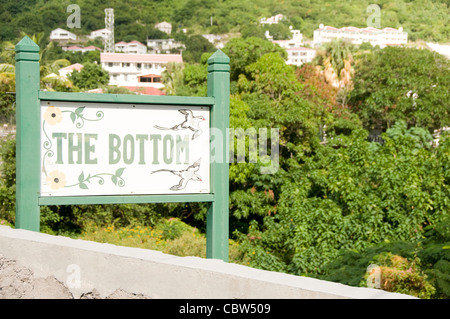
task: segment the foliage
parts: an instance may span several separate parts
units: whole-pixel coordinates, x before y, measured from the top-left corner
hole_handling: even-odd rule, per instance
[[[230,59],[230,77],[231,81],[237,81],[240,74],[247,74],[245,68],[249,65],[257,61],[257,59],[267,53],[276,52],[283,58],[287,58],[287,54],[286,51],[277,45],[263,39],[254,37],[244,39],[240,38],[234,38],[230,40],[224,48],[223,51]]]
[[[100,65],[93,63],[86,63],[83,68],[79,71],[75,70],[69,75],[69,79],[79,88],[83,90],[88,90],[100,87],[109,84],[109,76],[108,72],[103,69]]]
[[[355,65],[354,88],[351,93],[350,104],[352,109],[361,119],[365,127],[370,128],[386,129],[394,124],[398,120],[403,120],[407,123],[408,127],[415,126],[433,130],[450,124],[450,115],[449,111],[450,99],[448,92],[450,85],[450,66],[449,61],[439,54],[426,50],[407,48],[386,47],[382,50],[368,53]]]
[[[15,122],[15,94],[9,94],[5,92],[0,90],[0,123],[14,124]]]
[[[413,261],[409,261],[409,260],[400,256],[389,253],[384,253],[374,257],[373,261],[380,267],[380,283],[382,289],[390,292],[403,293],[409,294],[421,298],[425,298],[429,299],[435,292],[435,288],[426,280],[426,275],[423,274],[418,265],[419,261],[416,257]]]
[[[201,58],[202,54],[206,52],[211,52],[216,51],[214,47],[207,39],[200,35],[193,35],[189,36],[185,42],[186,50],[184,50],[182,54],[184,62],[191,63],[199,63]]]
[[[80,0],[75,2],[81,7],[81,28],[70,30],[81,35],[104,27],[104,8],[115,8],[115,24],[116,34],[121,40],[134,39],[143,42],[147,37],[154,38],[164,36],[155,32],[154,23],[168,21],[173,24],[174,32],[181,27],[201,33],[222,34],[228,32],[245,31],[249,26],[258,25],[259,19],[280,13],[286,16],[285,24],[300,28],[307,38],[312,38],[313,32],[321,23],[338,27],[348,26],[365,27],[371,13],[366,12],[367,6],[373,3],[365,0],[356,2],[328,1],[321,0],[300,2],[291,0],[282,2],[273,0],[230,0],[226,1],[200,0],[185,0],[181,1],[169,0],[156,1],[144,0],[132,0],[124,2],[117,0],[106,1]],[[408,32],[410,40],[422,39],[427,41],[444,42],[448,40],[450,32],[448,24],[449,7],[447,1],[417,0],[401,0],[394,2],[384,0],[377,2],[381,10],[381,27],[402,27]],[[40,32],[48,33],[55,28],[64,27],[69,13],[65,9],[73,2],[56,0],[40,1],[23,1],[3,0],[0,5],[0,26],[2,30],[0,40],[11,40],[18,36],[19,30],[29,33]],[[270,26],[279,29],[282,24]]]
[[[132,247],[136,247],[155,250],[174,255],[181,256],[191,256],[206,257],[206,236],[200,232],[197,228],[190,226],[177,218],[170,218],[161,220],[153,226],[132,225],[125,227],[119,227],[113,223],[108,226],[100,227],[94,224],[85,226],[85,230],[76,238]],[[238,244],[230,239],[230,261],[237,263],[245,263],[242,254],[238,250]]]
[[[5,220],[9,223],[13,224],[15,219],[15,155],[16,157],[15,148],[15,138],[6,138],[4,139],[0,139],[0,187],[0,220]]]
[[[82,13],[82,28],[71,30],[79,35],[104,27],[104,7],[114,7],[116,17],[116,36],[123,40],[170,37],[153,29],[155,23],[165,20],[173,24],[173,37],[186,45],[183,66],[170,65],[162,76],[168,95],[206,96],[207,90],[207,60],[214,48],[200,33],[242,32],[242,38],[231,38],[223,49],[231,61],[230,127],[234,129],[255,130],[274,127],[279,130],[279,168],[272,174],[260,174],[264,163],[258,153],[256,161],[249,163],[248,158],[256,152],[249,149],[250,140],[247,135],[243,146],[246,162],[235,161],[230,164],[230,231],[234,241],[230,242],[230,260],[259,268],[310,276],[357,286],[364,285],[367,266],[377,262],[385,272],[385,289],[413,294],[425,298],[448,298],[450,291],[449,221],[450,201],[450,137],[442,136],[438,147],[432,147],[430,130],[449,124],[448,111],[449,63],[440,56],[429,51],[403,48],[353,48],[341,43],[331,43],[314,63],[295,68],[286,64],[287,51],[265,39],[264,30],[281,39],[288,36],[289,25],[300,28],[307,39],[321,22],[338,27],[349,25],[365,26],[367,2],[309,1],[303,2],[266,0],[213,2],[209,0],[110,1],[78,0]],[[167,204],[50,206],[41,208],[41,230],[48,233],[67,235],[86,239],[160,250],[171,254],[204,256],[206,203],[168,203]],[[46,89],[75,91],[96,88],[108,82],[108,75],[98,66],[99,52],[79,54],[64,51],[47,40],[48,31],[65,24],[67,1],[26,2],[22,5],[6,0],[0,4],[1,39],[16,40],[20,31],[29,32],[41,48],[41,82]],[[448,38],[449,28],[445,21],[449,6],[442,1],[401,1],[393,3],[381,0],[382,26],[403,27],[411,37],[437,41]],[[14,225],[15,187],[15,144],[13,138],[1,141],[0,222]],[[12,42],[2,42],[0,80],[3,90],[14,88]],[[47,76],[68,63],[83,63],[83,71],[71,73],[73,84],[50,80]],[[259,18],[283,13],[288,19],[277,26],[260,26]],[[2,114],[11,115],[14,110],[14,96],[2,94],[0,98]],[[385,129],[382,144],[367,141],[367,128]],[[109,87],[104,89],[109,93],[132,93]],[[238,148],[236,135],[231,144]],[[189,28],[187,33],[180,32],[182,28]]]
[[[320,147],[315,155],[305,159],[304,165],[290,161],[289,173],[281,189],[275,215],[266,215],[262,224],[253,224],[250,228],[247,236],[240,235],[242,240],[247,242],[248,249],[264,251],[263,255],[256,254],[250,261],[256,266],[266,265],[265,258],[269,255],[277,260],[277,265],[268,269],[281,269],[297,274],[324,274],[326,265],[338,256],[340,249],[360,250],[387,241],[416,241],[420,239],[423,228],[427,225],[440,223],[449,210],[449,188],[444,179],[445,172],[434,151],[417,147],[412,138],[405,135],[395,141],[384,135],[386,142],[383,146],[365,140],[367,133],[355,131],[349,137],[341,136],[334,137],[329,146]]]

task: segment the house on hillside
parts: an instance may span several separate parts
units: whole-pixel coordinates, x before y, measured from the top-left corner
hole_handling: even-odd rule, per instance
[[[95,46],[89,46],[85,47],[73,45],[74,46],[63,46],[62,49],[64,51],[77,52],[81,52],[83,53],[96,50],[101,52],[102,50],[102,49]]]
[[[106,40],[111,33],[111,31],[105,28],[103,29],[101,29],[92,31],[88,37],[88,38],[93,39],[100,38],[103,40],[101,41],[106,41]]]
[[[168,34],[171,34],[172,29],[172,25],[169,23],[165,21],[162,22],[155,25],[156,30],[157,29]]]
[[[58,74],[63,77],[68,77],[74,70],[79,71],[84,67],[82,64],[76,63],[69,66],[59,69]]]
[[[301,66],[302,64],[312,62],[312,61],[316,55],[316,50],[309,48],[303,47],[303,38],[302,33],[298,30],[294,30],[291,25],[290,29],[292,36],[292,38],[288,40],[272,40],[269,34],[265,33],[267,38],[274,43],[279,45],[287,51],[288,57],[285,63],[292,65]]]
[[[180,49],[185,49],[185,45],[172,39],[147,39],[147,46],[149,47],[150,53],[154,53],[158,54],[165,53],[167,54],[171,52],[171,50]]]
[[[284,15],[280,14],[277,14],[277,15],[267,18],[264,17],[260,19],[260,24],[264,25],[265,24],[277,24],[282,20],[284,19]]]
[[[51,31],[50,36],[50,40],[61,41],[68,41],[73,40],[73,41],[77,40],[77,36],[75,34],[63,29],[59,28],[56,29]]]
[[[134,40],[133,41],[126,43],[128,42],[121,41],[115,44],[115,52],[120,53],[143,54],[147,53],[147,46],[138,41]]]
[[[292,38],[288,40],[272,40],[272,42],[277,44],[284,48],[288,48],[301,47],[303,44],[303,36],[300,30],[293,30],[291,25],[290,29],[292,36]],[[266,36],[267,35],[271,36],[267,32]]]
[[[143,94],[156,95],[160,95],[165,94],[160,90],[165,87],[161,82],[161,74],[166,69],[166,65],[171,62],[178,63],[183,63],[181,54],[138,54],[116,53],[101,53],[100,58],[102,68],[109,72],[110,78],[109,84],[128,88],[128,89],[139,92]]]
[[[286,63],[292,65],[300,66],[305,63],[310,63],[315,58],[316,54],[316,50],[310,48],[302,47],[295,47],[291,48],[286,48],[286,49],[288,56]]]

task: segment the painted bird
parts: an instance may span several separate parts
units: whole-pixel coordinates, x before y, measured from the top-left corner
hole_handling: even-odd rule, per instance
[[[202,116],[194,116],[191,110],[187,109],[180,109],[179,112],[185,115],[185,120],[181,123],[169,128],[156,125],[154,127],[161,130],[180,130],[189,129],[194,132],[193,137],[192,135],[192,140],[201,135],[202,131],[200,127],[200,123],[206,119]]]
[[[181,178],[178,184],[171,187],[170,190],[171,190],[175,191],[184,189],[189,181],[193,180],[194,181],[202,181],[201,176],[197,174],[198,169],[199,171],[201,158],[195,162],[184,170],[176,171],[177,170],[162,169],[151,172],[151,174],[153,174],[159,172],[169,172],[180,177]]]

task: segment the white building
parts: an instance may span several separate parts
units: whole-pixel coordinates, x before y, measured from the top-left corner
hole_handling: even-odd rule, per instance
[[[101,41],[106,41],[106,40],[111,33],[111,31],[105,28],[104,29],[100,29],[98,30],[92,31],[88,37],[88,38],[93,39],[100,38],[103,40]]]
[[[50,40],[63,41],[76,40],[77,38],[77,36],[75,34],[63,29],[59,28],[56,29],[51,31],[50,36]]]
[[[335,40],[342,40],[351,42],[351,43],[359,45],[365,42],[372,44],[374,46],[378,45],[382,48],[388,45],[401,45],[407,43],[407,32],[404,32],[401,26],[399,29],[389,28],[379,29],[371,27],[364,28],[348,27],[344,27],[339,29],[321,24],[318,29],[314,31],[314,46],[320,46],[328,42]]]
[[[172,25],[169,23],[165,21],[162,22],[155,25],[156,30],[157,29],[168,34],[171,34],[172,29]]]
[[[64,51],[77,52],[81,52],[83,53],[96,50],[101,52],[103,50],[99,48],[94,46],[90,46],[84,47],[78,46],[72,45],[74,46],[63,46],[62,49]]]
[[[102,68],[109,72],[110,78],[109,84],[128,88],[128,89],[139,92],[143,94],[156,95],[161,95],[165,94],[160,90],[165,87],[161,82],[161,74],[165,69],[167,64],[171,62],[178,63],[183,63],[181,54],[137,54],[115,53],[101,53],[100,58]]]
[[[260,19],[260,24],[278,24],[282,19],[283,21],[284,17],[282,14],[278,14],[269,18],[265,18],[265,17]]]
[[[147,45],[150,49],[150,52],[159,54],[162,53],[170,53],[170,50],[177,49],[184,49],[185,45],[172,39],[147,39]]]
[[[134,40],[132,41],[127,43],[127,42],[122,41],[115,44],[115,52],[129,53],[138,54],[145,54],[147,51],[147,46],[138,41]]]
[[[284,48],[290,48],[301,47],[303,44],[303,38],[302,33],[298,30],[293,30],[291,25],[290,29],[292,36],[292,38],[288,40],[273,40],[272,42],[277,44]],[[271,36],[267,33],[266,32],[266,37],[267,35]]]
[[[286,48],[287,54],[288,52],[288,57],[286,63],[292,65],[301,66],[302,64],[312,62],[312,61],[316,55],[316,50],[310,48],[302,47],[293,47],[291,48]]]
[[[79,71],[84,67],[82,64],[76,63],[69,66],[59,69],[59,75],[63,77],[68,77],[74,70]]]
[[[292,35],[292,38],[288,40],[271,40],[272,42],[277,44],[283,48],[287,51],[288,57],[286,63],[292,65],[301,66],[302,64],[312,62],[312,61],[316,55],[316,51],[313,49],[302,47],[303,43],[303,38],[302,34],[299,30],[295,30],[290,27]],[[265,37],[271,38],[267,32]]]

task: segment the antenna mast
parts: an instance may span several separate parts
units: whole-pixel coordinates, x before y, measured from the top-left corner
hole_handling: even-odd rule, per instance
[[[114,39],[114,9],[112,8],[106,8],[105,11],[105,28],[110,31],[105,40],[104,51],[108,53],[113,53],[115,52]]]

